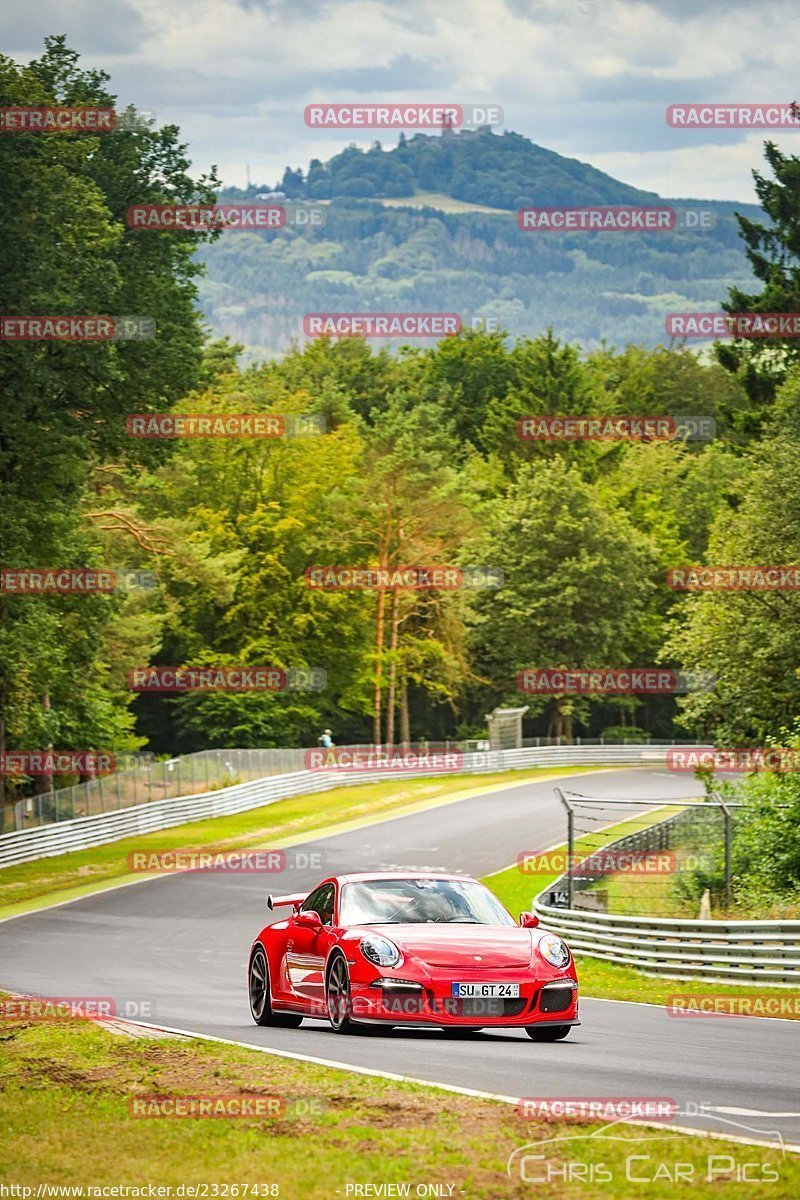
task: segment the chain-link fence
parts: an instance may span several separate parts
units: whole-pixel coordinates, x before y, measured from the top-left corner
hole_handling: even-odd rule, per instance
[[[594,738],[589,738],[577,736],[571,739],[564,737],[557,738],[543,737],[536,737],[522,738],[521,743],[522,747],[537,747],[574,745],[579,747],[584,746],[642,745],[657,746],[679,746],[684,744],[673,739],[662,739],[652,738],[648,734],[635,737],[617,737],[601,736]]]
[[[727,908],[731,901],[731,856],[737,813],[744,805],[724,800],[716,794],[692,799],[654,800],[646,798],[614,799],[590,797],[557,789],[567,816],[567,853],[549,902],[561,906],[603,913],[672,917],[698,916],[700,908],[710,918],[712,899],[715,906]]]
[[[652,975],[727,984],[796,987],[800,979],[800,920],[737,918],[725,915],[730,903],[732,847],[747,804],[728,801],[719,795],[691,800],[610,799],[589,797],[556,789],[566,807],[568,852],[560,852],[562,862],[548,862],[549,876],[533,899],[533,908],[545,928],[567,940],[573,953],[633,967]],[[716,905],[709,903],[713,891]]]
[[[256,748],[209,750],[157,762],[154,755],[145,753],[118,760],[116,772],[86,782],[24,798],[0,810],[0,833],[7,833],[123,809],[160,800],[189,796],[260,778],[304,769],[307,748]],[[489,750],[488,740],[473,739],[465,741],[444,740],[435,742],[437,747],[471,753]],[[542,737],[524,740],[523,747],[568,747],[562,739]],[[572,745],[606,747],[630,744],[626,742],[608,742],[601,739],[577,739]],[[421,739],[414,744],[421,749],[427,748],[428,741]],[[651,742],[651,746],[678,745],[670,742]],[[353,749],[372,749],[365,745],[349,747]]]
[[[238,783],[304,769],[307,748],[254,748],[207,750],[158,762],[152,753],[119,757],[116,772],[86,782],[24,798],[0,811],[0,833],[11,832],[127,808],[164,799],[172,799],[220,789]],[[456,747],[474,752],[479,742],[446,742],[436,743],[446,749]],[[429,743],[422,741],[417,744],[423,748]],[[359,745],[353,749],[368,749]]]
[[[305,749],[268,749],[207,750],[164,761],[138,756],[129,768],[76,785],[25,798],[5,808],[2,832],[10,832],[122,809],[159,800],[188,796],[267,776],[303,769]]]

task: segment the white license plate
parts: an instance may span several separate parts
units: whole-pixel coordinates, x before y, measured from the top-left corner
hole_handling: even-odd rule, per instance
[[[502,998],[507,999],[519,997],[519,985],[510,983],[465,983],[455,982],[451,984],[452,997],[465,998]]]

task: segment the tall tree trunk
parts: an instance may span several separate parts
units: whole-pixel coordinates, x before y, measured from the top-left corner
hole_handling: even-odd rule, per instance
[[[52,794],[54,790],[53,783],[53,774],[43,775],[38,777],[35,784],[35,790],[37,794]],[[42,708],[45,713],[49,713],[51,708],[49,692],[47,691],[42,694],[41,698]],[[45,748],[49,751],[53,750],[53,743],[49,741]]]
[[[410,745],[410,726],[408,696],[408,681],[404,672],[401,677],[400,690],[400,738],[401,742],[404,747]]]
[[[6,750],[6,725],[7,697],[6,682],[4,676],[0,674],[0,755],[4,757]],[[0,769],[0,831],[4,830],[4,808],[6,801],[6,793],[4,769]],[[7,607],[4,595],[0,603],[0,624],[5,632],[8,615]],[[0,761],[0,766],[5,761],[0,756]]]
[[[391,748],[394,744],[395,715],[397,686],[397,656],[399,625],[399,590],[395,589],[392,596],[390,646],[391,656],[389,666],[389,681],[387,699],[386,738],[387,746]]]
[[[376,652],[375,679],[373,697],[373,741],[376,746],[381,744],[382,718],[382,666],[384,642],[385,608],[385,592],[381,589],[378,593],[376,629]]]
[[[548,731],[548,736],[554,736],[560,745],[562,738],[571,738],[572,716],[563,712],[560,699],[556,699],[551,717],[551,723],[550,728],[553,732]]]
[[[5,814],[4,810],[6,801],[5,786],[4,764],[5,746],[5,721],[4,717],[5,707],[5,696],[3,688],[0,686],[0,768],[0,811],[0,832],[4,831],[5,825]]]

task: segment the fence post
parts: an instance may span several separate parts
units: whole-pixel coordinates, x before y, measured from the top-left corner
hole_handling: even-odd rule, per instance
[[[731,863],[732,851],[732,826],[730,809],[726,806],[718,792],[714,792],[713,794],[723,814],[724,822],[724,863],[726,910],[729,911],[732,901],[732,867]]]
[[[574,816],[572,807],[559,787],[555,787],[554,791],[567,811],[567,838],[568,848],[567,871],[567,884],[568,908],[571,909],[573,904],[573,862],[574,840]]]

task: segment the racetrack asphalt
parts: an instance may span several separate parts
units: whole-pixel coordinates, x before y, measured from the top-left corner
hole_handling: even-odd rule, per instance
[[[433,1030],[371,1029],[365,1037],[333,1034],[325,1021],[308,1020],[295,1030],[256,1027],[249,1016],[245,977],[250,944],[268,918],[266,892],[305,892],[327,875],[355,870],[415,868],[463,871],[479,877],[509,866],[522,851],[539,851],[565,840],[564,811],[553,792],[554,784],[600,798],[679,798],[698,794],[694,779],[657,770],[620,769],[514,786],[298,845],[283,874],[200,872],[171,874],[0,922],[0,987],[27,995],[113,997],[119,1011],[164,1026],[424,1080],[515,1097],[669,1097],[678,1101],[680,1125],[746,1138],[772,1140],[778,1132],[790,1145],[800,1145],[800,1022],[744,1017],[673,1018],[661,1006],[581,999],[581,1024],[563,1043],[533,1043],[522,1030],[455,1035]],[[675,984],[675,991],[714,991],[714,984]],[[608,823],[630,816],[633,810],[605,809]],[[322,855],[322,866],[301,866],[302,855]]]

